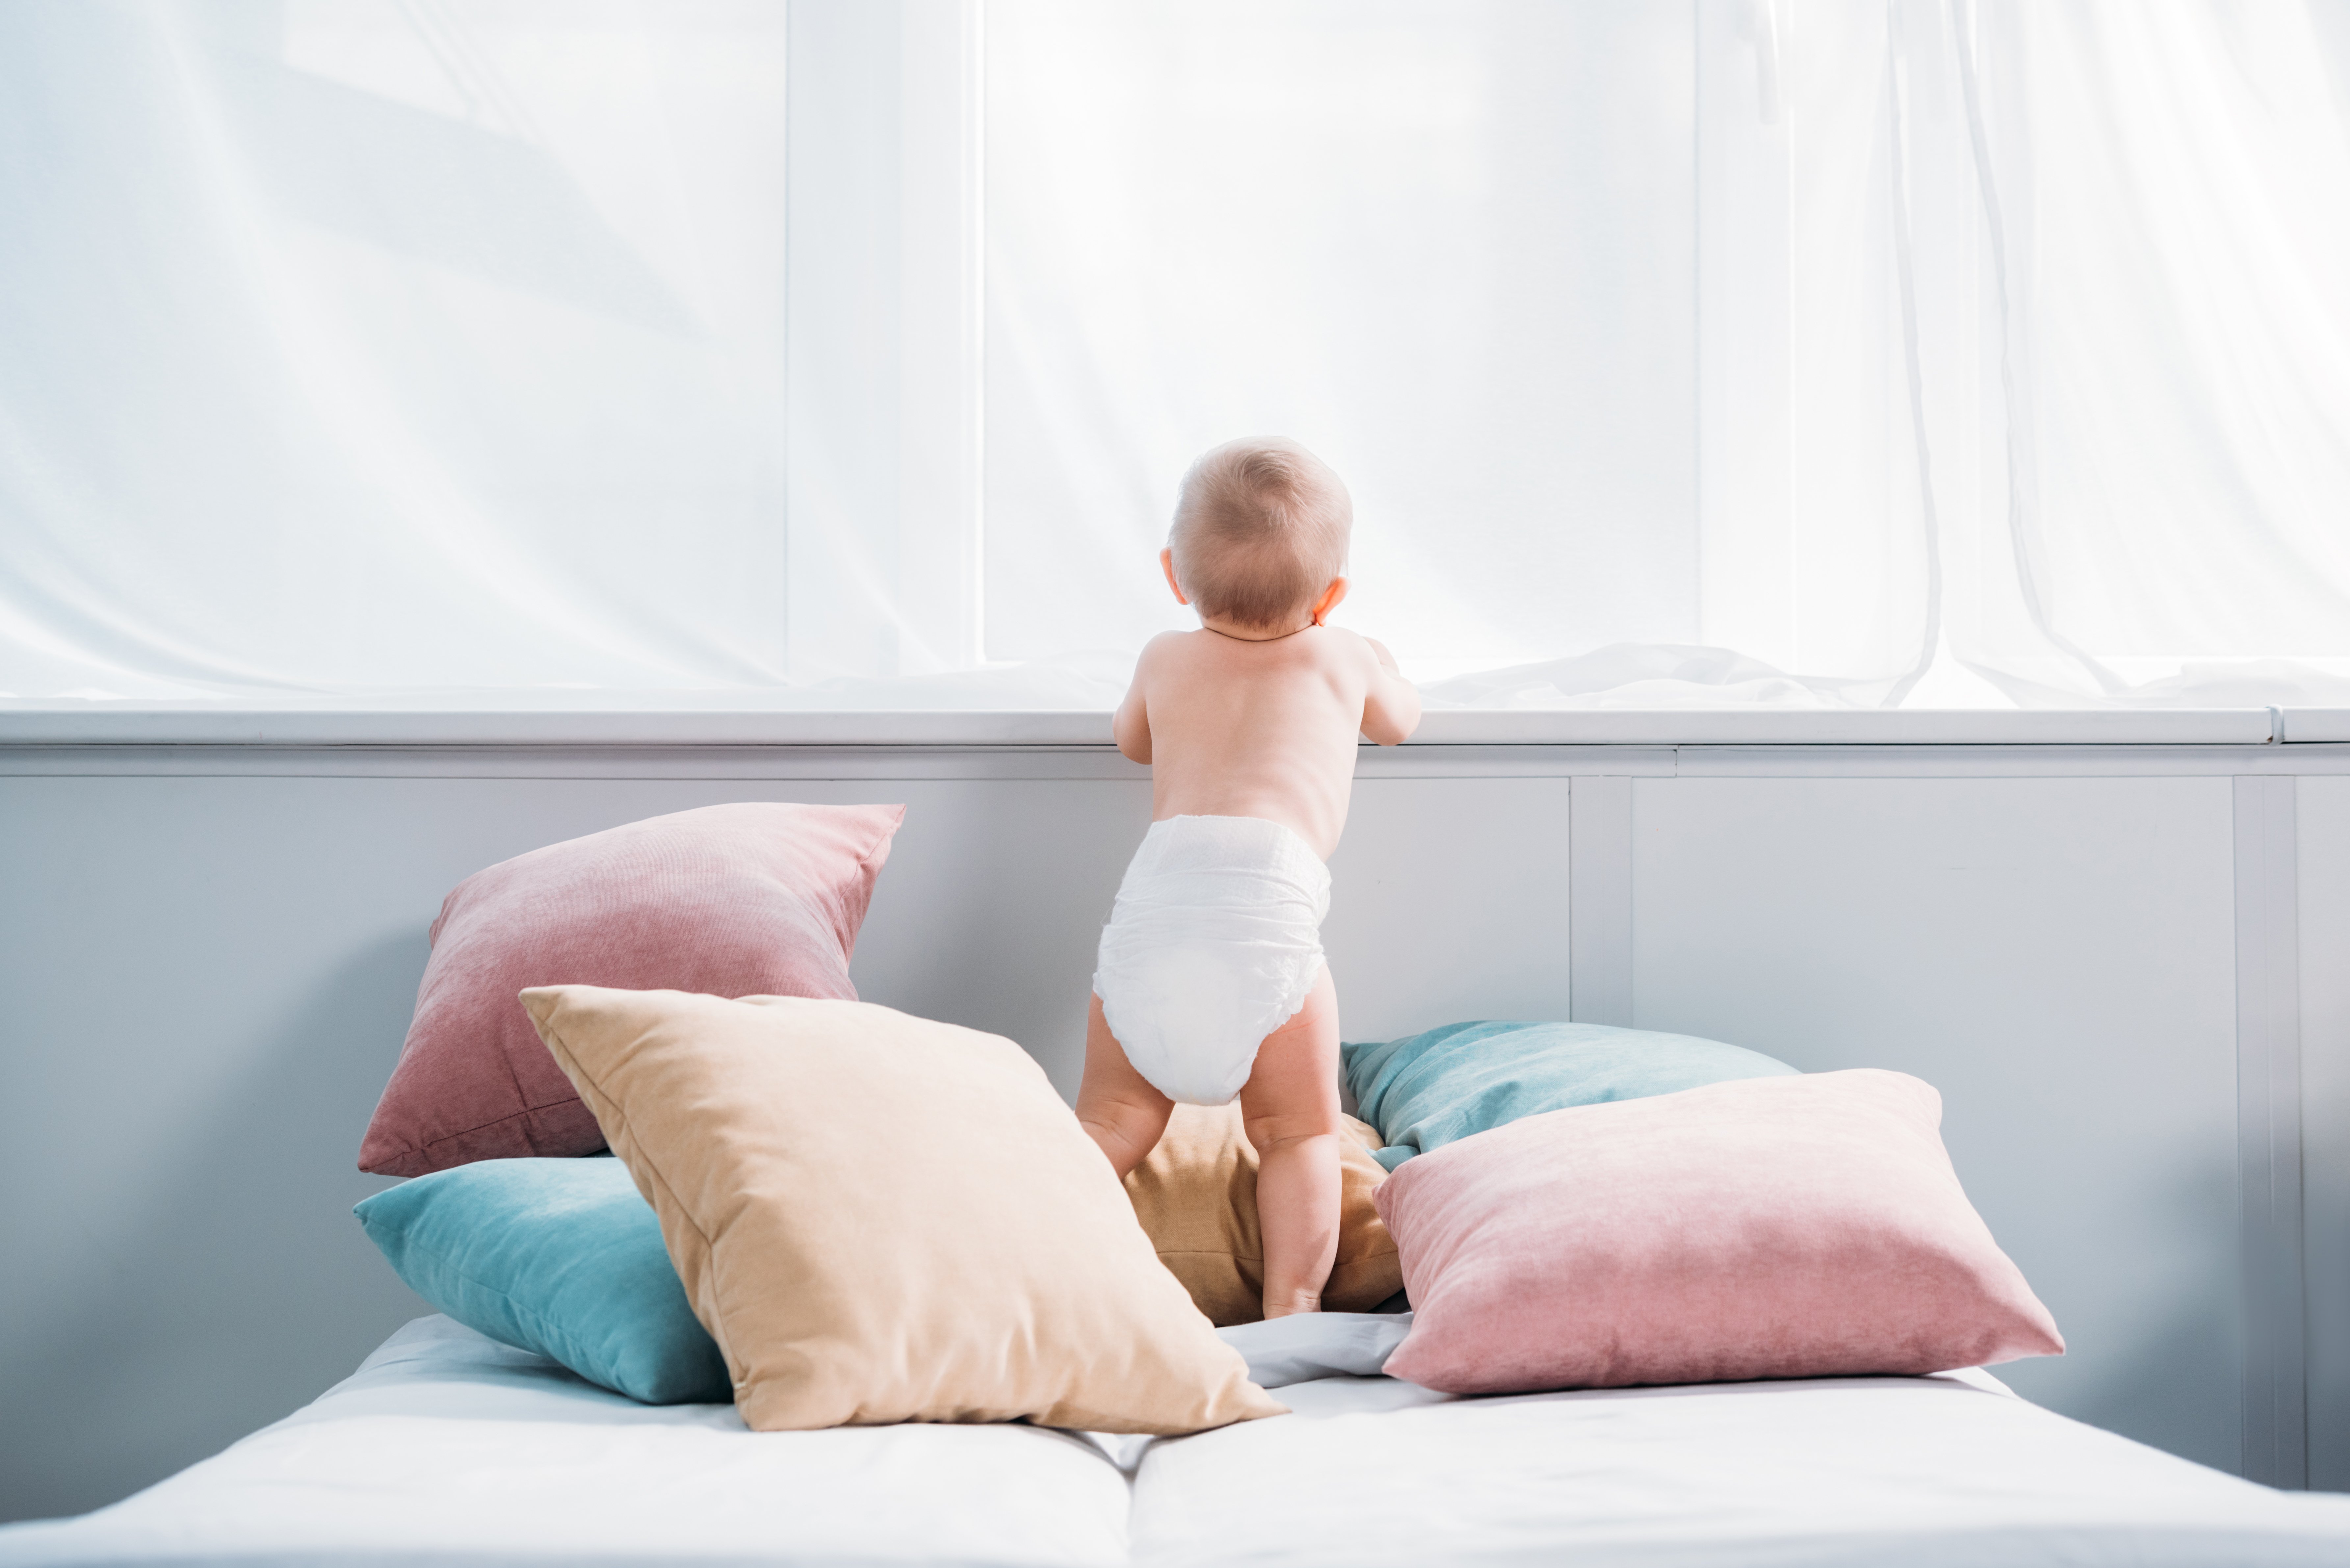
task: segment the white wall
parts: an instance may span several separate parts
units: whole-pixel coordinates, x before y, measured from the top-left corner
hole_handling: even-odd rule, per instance
[[[293,1408],[421,1307],[370,1251],[347,1209],[381,1183],[351,1168],[359,1134],[398,1051],[441,896],[472,869],[538,845],[653,814],[731,799],[904,800],[910,810],[856,956],[868,998],[1011,1034],[1073,1090],[1094,936],[1149,805],[1140,774],[1103,750],[0,748],[0,1103],[12,1113],[1,1150],[0,1518],[79,1510],[117,1497]],[[1435,746],[1367,754],[1326,930],[1349,1038],[1379,1038],[1465,1017],[1601,1015],[1752,1044],[1809,1069],[1870,1064],[1919,1072],[1945,1093],[1949,1144],[1971,1196],[2055,1311],[2074,1354],[2012,1369],[2015,1385],[2053,1407],[2228,1469],[2241,1463],[2247,1353],[2263,1344],[2240,1267],[2230,774],[2350,769],[2327,747],[1651,749]],[[2350,1487],[2350,1263],[2344,1246],[2350,1185],[2350,984],[2325,962],[2350,928],[2350,777],[2302,781],[2302,1003],[2310,1109],[2310,1465],[2319,1483]]]
[[[2309,1369],[2308,1437],[2311,1486],[2350,1492],[2350,777],[2300,779],[2298,792],[2302,1106],[2303,1114],[2303,1187]]]

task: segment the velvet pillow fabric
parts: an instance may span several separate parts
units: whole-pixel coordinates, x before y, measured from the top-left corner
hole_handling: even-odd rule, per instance
[[[1378,1158],[1390,1170],[1417,1155],[1529,1116],[1579,1106],[1667,1094],[1717,1082],[1794,1074],[1797,1069],[1762,1054],[1723,1043],[1673,1033],[1580,1023],[1481,1022],[1449,1025],[1399,1040],[1342,1045],[1343,1070],[1364,1118],[1380,1129],[1386,1144]]]
[[[1922,1081],[1892,1072],[1860,1070],[1725,1083],[1650,1098],[1573,1108],[1528,1117],[1411,1160],[1377,1191],[1377,1205],[1399,1242],[1415,1321],[1388,1373],[1458,1395],[1823,1376],[1928,1373],[2063,1352],[2054,1323],[1967,1200],[1939,1137],[1939,1096]]]
[[[547,1356],[594,1383],[647,1403],[728,1402],[733,1393],[723,1359],[696,1318],[664,1248],[658,1220],[619,1159],[599,1158],[507,1158],[477,1162],[403,1183],[359,1202],[355,1210],[370,1238],[407,1285],[447,1316],[502,1343]]]
[[[851,1002],[707,996],[567,986],[525,991],[523,1003],[660,1217],[664,1241],[695,1312],[725,1355],[740,1413],[754,1429],[797,1429],[910,1420],[1014,1420],[1114,1432],[1181,1433],[1280,1412],[1157,1258],[1112,1170],[1035,1062],[1008,1040]]]
[[[1159,1144],[1125,1180],[1128,1197],[1162,1263],[1181,1282],[1201,1313],[1219,1327],[1261,1321],[1263,1286],[1262,1231],[1256,1198],[1259,1157],[1246,1137],[1237,1102],[1212,1108],[1177,1103]],[[1341,1139],[1340,1241],[1322,1302],[1327,1312],[1368,1312],[1401,1289],[1400,1264],[1393,1241],[1377,1212],[1371,1194],[1388,1173],[1370,1155],[1378,1135],[1364,1124],[1350,1117]]]
[[[848,958],[904,807],[741,803],[660,816],[544,847],[477,872],[451,892],[431,930],[432,947],[402,1053],[366,1132],[358,1163],[366,1171],[410,1177],[486,1158],[594,1154],[605,1145],[594,1118],[547,1054],[515,996],[525,986],[579,983],[739,996],[756,993],[855,1000]]]

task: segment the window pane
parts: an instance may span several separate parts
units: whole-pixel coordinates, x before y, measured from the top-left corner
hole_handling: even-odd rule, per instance
[[[1348,622],[1389,640],[1419,676],[1574,652],[1619,640],[1690,641],[1696,636],[1691,38],[1688,6],[1524,4],[1093,4],[993,0],[987,17],[987,653],[1001,660],[1131,646],[1180,619],[1155,566],[1180,471],[1201,450],[1239,434],[1283,432],[1317,450],[1350,483],[1357,515]]]

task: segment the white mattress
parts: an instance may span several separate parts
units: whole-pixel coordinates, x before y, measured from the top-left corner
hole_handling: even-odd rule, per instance
[[[2350,1498],[2282,1495],[2064,1419],[2012,1396],[1981,1373],[1921,1379],[1848,1379],[1454,1400],[1383,1377],[1326,1376],[1282,1389],[1295,1414],[1183,1439],[1097,1439],[1021,1426],[850,1428],[807,1434],[750,1434],[729,1407],[642,1407],[436,1316],[411,1323],[344,1382],[303,1410],[129,1501],[76,1520],[0,1527],[0,1563],[632,1563],[1297,1564],[1572,1563],[1579,1565],[1992,1564],[2268,1565],[2350,1563]],[[1382,1332],[1333,1321],[1320,1353],[1297,1325],[1235,1334],[1254,1363],[1306,1376],[1378,1355]]]

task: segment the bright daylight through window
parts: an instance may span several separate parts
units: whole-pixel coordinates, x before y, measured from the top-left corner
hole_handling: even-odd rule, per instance
[[[1286,434],[1326,458],[1354,492],[1354,590],[1341,618],[1388,641],[1438,707],[2350,702],[2350,32],[2324,7],[2071,8],[1934,0],[1719,0],[1618,6],[1440,0],[256,0],[249,4],[20,8],[0,16],[0,113],[44,161],[0,168],[18,223],[0,263],[0,690],[20,700],[296,697],[322,702],[495,691],[513,705],[693,692],[712,706],[1107,708],[1147,637],[1182,621],[1154,562],[1185,462],[1235,434]]]

